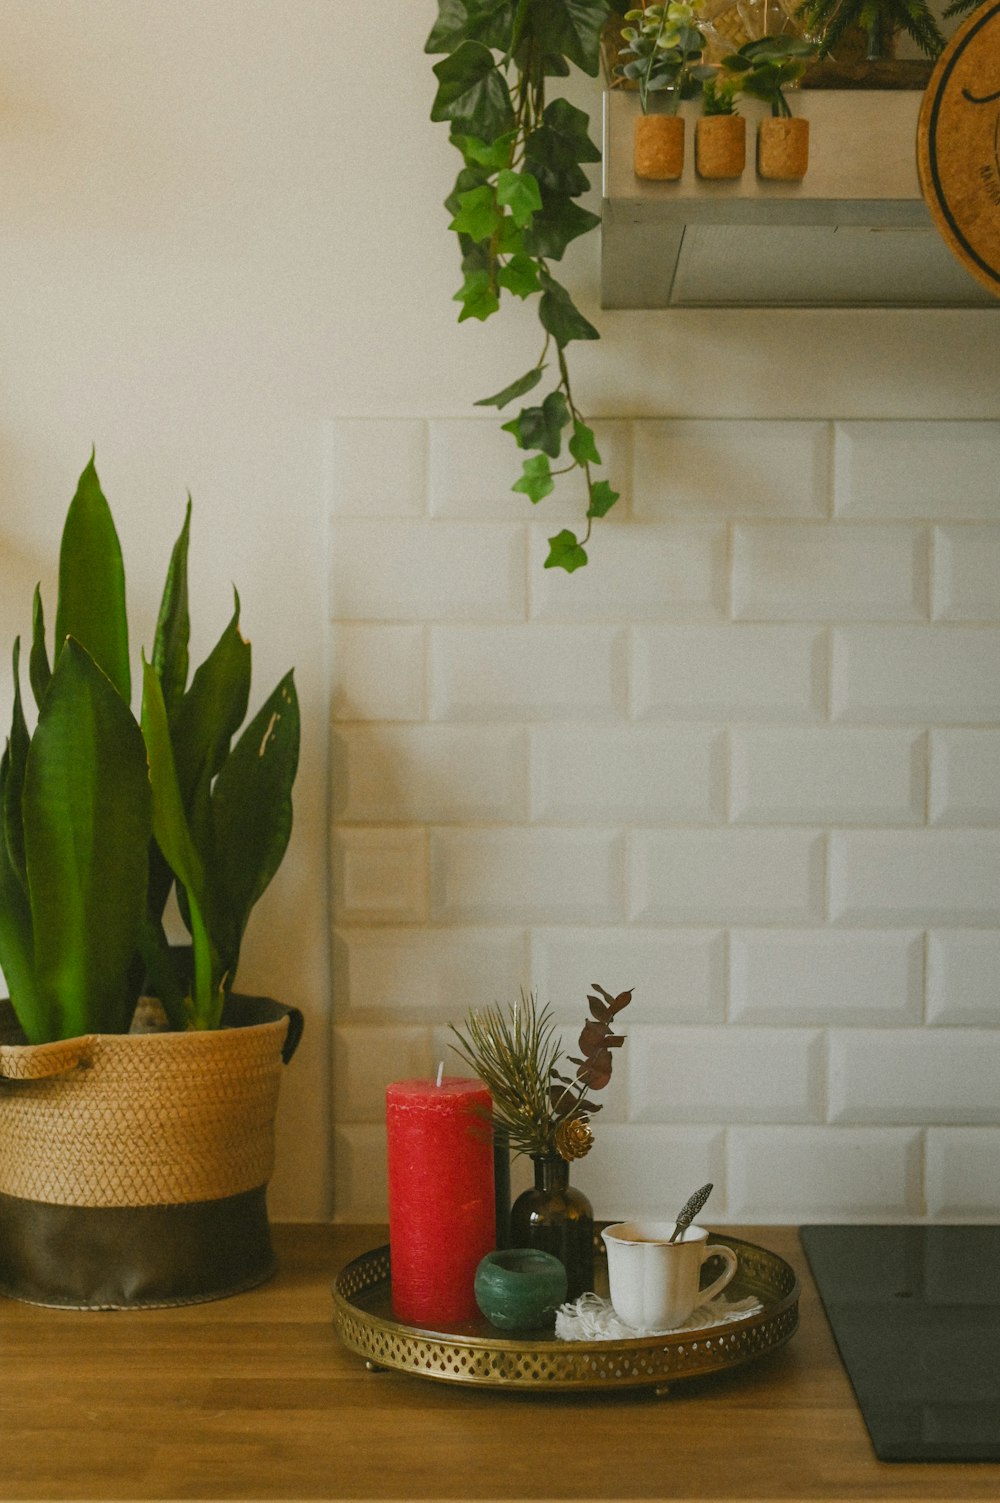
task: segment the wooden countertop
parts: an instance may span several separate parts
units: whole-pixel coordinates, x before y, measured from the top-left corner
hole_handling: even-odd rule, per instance
[[[449,1386],[397,1373],[373,1373],[341,1347],[332,1327],[330,1285],[342,1263],[386,1239],[383,1229],[288,1225],[274,1229],[281,1269],[271,1284],[239,1297],[184,1309],[103,1314],[49,1311],[0,1300],[0,1499],[484,1499],[864,1500],[998,1499],[1000,1464],[887,1464],[876,1461],[793,1228],[726,1228],[772,1249],[794,1265],[802,1283],[800,1330],[782,1350],[729,1374],[678,1383],[664,1399],[635,1391],[589,1396],[534,1395]]]

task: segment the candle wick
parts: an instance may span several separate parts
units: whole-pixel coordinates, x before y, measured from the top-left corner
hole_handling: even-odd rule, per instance
[[[444,1065],[444,1061],[440,1060],[438,1066],[436,1082],[436,1086],[440,1088],[442,1084]]]

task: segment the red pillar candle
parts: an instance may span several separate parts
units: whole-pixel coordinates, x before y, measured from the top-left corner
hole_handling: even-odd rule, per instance
[[[460,1325],[478,1316],[474,1290],[475,1271],[482,1257],[496,1246],[494,1183],[490,1093],[478,1080],[446,1077],[440,1081],[408,1080],[388,1085],[386,1098],[392,1303],[397,1319],[422,1327]]]

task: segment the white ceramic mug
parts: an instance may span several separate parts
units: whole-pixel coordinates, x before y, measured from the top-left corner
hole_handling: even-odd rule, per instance
[[[708,1229],[695,1225],[687,1226],[676,1243],[669,1240],[677,1225],[673,1222],[633,1221],[610,1226],[601,1233],[606,1246],[611,1303],[620,1319],[637,1331],[669,1330],[681,1325],[696,1307],[720,1293],[734,1277],[738,1263],[737,1255],[729,1246],[708,1243]],[[705,1289],[699,1288],[701,1265],[712,1256],[722,1258],[727,1266],[721,1275]]]

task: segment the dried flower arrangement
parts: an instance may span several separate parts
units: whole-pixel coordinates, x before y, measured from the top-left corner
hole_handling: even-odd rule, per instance
[[[506,1130],[512,1151],[537,1156],[557,1155],[568,1162],[585,1156],[594,1142],[588,1119],[602,1107],[589,1094],[603,1089],[611,1079],[614,1050],[622,1046],[625,1037],[613,1031],[613,1019],[632,1001],[631,989],[614,996],[593,982],[593,995],[588,995],[590,1015],[578,1038],[579,1057],[568,1055],[568,1062],[577,1068],[572,1076],[558,1069],[562,1050],[548,1006],[539,1010],[535,994],[522,992],[520,1002],[503,1009],[495,1007],[468,1013],[463,1029],[450,1025],[458,1042],[452,1045],[491,1091],[495,1124]]]

